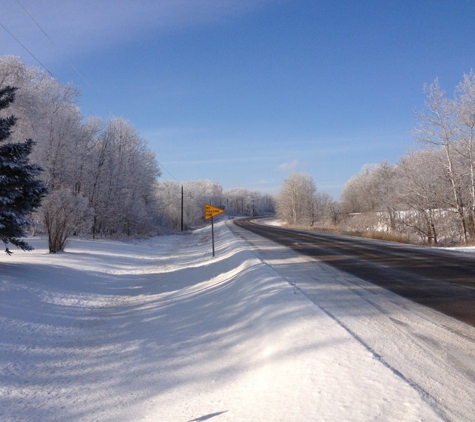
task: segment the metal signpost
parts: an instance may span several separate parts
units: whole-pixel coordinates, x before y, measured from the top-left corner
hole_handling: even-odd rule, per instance
[[[204,209],[204,216],[205,220],[211,219],[212,235],[212,249],[213,257],[215,256],[214,235],[214,230],[213,217],[221,214],[225,212],[225,210],[217,207],[215,207],[209,204],[205,204]]]

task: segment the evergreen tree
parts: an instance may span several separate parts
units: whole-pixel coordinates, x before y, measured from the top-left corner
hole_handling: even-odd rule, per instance
[[[38,165],[29,163],[29,156],[35,143],[30,139],[20,143],[5,143],[10,136],[13,127],[17,120],[14,116],[0,117],[0,239],[4,242],[6,253],[11,254],[8,245],[10,243],[25,251],[34,249],[21,238],[25,236],[25,229],[33,224],[28,215],[40,206],[42,198],[47,194],[47,187],[36,178],[42,170]],[[7,86],[0,89],[0,111],[6,108],[14,101],[16,88]]]

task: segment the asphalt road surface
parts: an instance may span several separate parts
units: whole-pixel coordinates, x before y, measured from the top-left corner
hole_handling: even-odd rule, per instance
[[[375,284],[413,301],[429,307],[475,327],[475,256],[431,248],[427,248],[410,245],[315,232],[295,230],[260,224],[251,219],[234,220],[236,225],[326,263],[369,282]]]

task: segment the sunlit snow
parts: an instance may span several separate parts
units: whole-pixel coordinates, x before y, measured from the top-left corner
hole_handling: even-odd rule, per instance
[[[224,221],[215,224],[216,257],[211,257],[211,229],[207,227],[191,234],[167,236],[132,243],[74,240],[65,253],[48,255],[46,240],[36,238],[27,240],[36,248],[31,252],[1,257],[0,290],[0,417],[1,421],[26,420],[57,421],[102,420],[155,421],[363,421],[374,420],[435,421],[445,419],[438,405],[413,382],[395,370],[385,357],[365,345],[336,316],[303,293],[285,271],[281,273],[278,266],[286,259],[281,247],[269,247],[265,258],[229,229]],[[373,307],[359,303],[358,313],[342,308],[343,318],[363,321],[373,315]],[[330,293],[330,274],[324,270],[313,279]],[[329,295],[328,306],[335,306],[335,296]],[[390,342],[397,338],[395,334],[383,341]],[[378,292],[390,303],[393,298]],[[404,319],[404,315],[392,314],[394,318]],[[421,355],[418,360],[432,359]]]

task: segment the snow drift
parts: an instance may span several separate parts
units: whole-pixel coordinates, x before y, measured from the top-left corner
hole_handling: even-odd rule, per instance
[[[48,421],[111,420],[154,421],[249,421],[384,420],[442,420],[416,389],[382,364],[346,331],[258,257],[249,245],[237,237],[221,222],[216,225],[216,258],[211,258],[210,229],[206,228],[189,235],[166,236],[133,243],[75,240],[66,253],[48,254],[45,239],[28,239],[36,250],[1,258],[0,299],[0,419],[5,421],[34,420]]]

